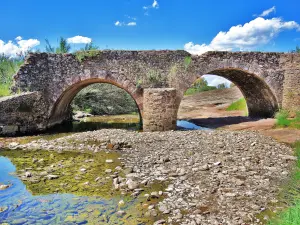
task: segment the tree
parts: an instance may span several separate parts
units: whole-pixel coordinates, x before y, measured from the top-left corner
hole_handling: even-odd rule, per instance
[[[200,78],[196,80],[196,81],[193,85],[194,88],[200,89],[204,88],[208,86],[208,82],[203,78]]]
[[[56,48],[56,53],[68,53],[71,49],[71,48],[70,44],[68,44],[66,39],[65,38],[61,37],[59,43],[59,47]]]
[[[61,54],[70,52],[71,48],[71,47],[70,43],[69,45],[66,39],[62,37],[60,37],[59,44],[59,46],[55,48],[56,47],[51,46],[51,44],[50,44],[48,39],[45,39],[46,43],[46,52],[51,53],[56,53]]]
[[[220,83],[222,84],[218,84],[217,89],[225,89],[226,87],[225,83]]]

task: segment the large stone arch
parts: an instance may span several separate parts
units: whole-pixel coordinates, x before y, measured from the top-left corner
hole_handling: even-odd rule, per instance
[[[143,108],[143,97],[141,91],[133,91],[128,87],[131,87],[130,82],[125,79],[122,83],[118,83],[115,79],[111,78],[105,78],[93,77],[95,78],[90,78],[79,81],[72,84],[61,93],[59,97],[53,105],[50,115],[48,124],[48,128],[54,125],[62,122],[69,119],[70,115],[70,105],[72,101],[77,94],[79,92],[86,87],[92,84],[99,83],[105,83],[113,85],[118,87],[122,89],[131,95],[131,96],[135,102],[138,109],[140,115],[140,119],[142,120]]]

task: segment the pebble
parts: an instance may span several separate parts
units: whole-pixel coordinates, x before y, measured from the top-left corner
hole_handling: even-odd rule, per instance
[[[11,186],[7,185],[0,185],[0,190],[5,190],[9,188]]]
[[[114,161],[112,159],[108,159],[104,162],[109,163],[113,163]]]

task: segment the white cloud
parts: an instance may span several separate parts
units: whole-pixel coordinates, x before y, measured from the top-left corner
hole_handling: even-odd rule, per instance
[[[72,38],[67,38],[67,42],[69,43],[78,44],[87,44],[92,42],[92,39],[90,38],[77,35],[78,36],[70,37]]]
[[[128,23],[117,21],[115,22],[115,26],[136,26],[137,24],[137,23],[133,21],[134,22],[128,22]]]
[[[203,75],[202,78],[203,78],[208,82],[208,86],[218,86],[218,85],[223,83],[228,87],[230,86],[231,82],[228,80],[222,77],[214,75]]]
[[[30,50],[36,46],[40,44],[40,41],[36,39],[33,39],[23,40],[21,36],[18,36],[18,37],[14,39],[17,40],[17,43],[14,43],[14,42],[10,40],[6,43],[2,40],[0,40],[0,54],[4,54],[6,56],[11,57],[15,57],[21,54],[23,54]]]
[[[122,26],[121,22],[120,21],[116,21],[115,24],[115,26]]]
[[[158,9],[159,7],[158,1],[156,0],[154,0],[152,4],[148,6],[143,6],[143,8],[145,11],[144,15],[149,15],[149,14],[148,10],[153,8],[154,9]]]
[[[262,17],[268,16],[269,14],[276,11],[276,7],[274,5],[273,7],[262,12],[259,16]]]
[[[158,2],[155,0],[154,1],[152,5],[152,8],[159,8]]]
[[[137,25],[136,22],[130,22],[126,25],[129,26],[136,26]]]
[[[250,50],[261,45],[267,44],[273,39],[281,32],[285,30],[290,30],[295,29],[300,31],[300,25],[294,21],[288,21],[286,22],[279,18],[266,19],[261,17],[259,17],[243,25],[232,26],[227,32],[220,31],[213,39],[210,44],[195,44],[192,42],[187,43],[184,45],[184,49],[192,54],[201,54],[208,51],[217,50],[221,51],[242,50]]]

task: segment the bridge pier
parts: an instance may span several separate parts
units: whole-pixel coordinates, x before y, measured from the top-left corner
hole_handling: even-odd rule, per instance
[[[150,89],[144,89],[144,98],[143,103],[144,101],[143,118],[143,131],[159,131],[176,130],[176,124],[178,107],[176,103],[176,89],[172,88],[152,88]]]

